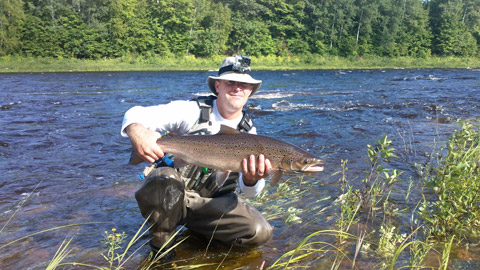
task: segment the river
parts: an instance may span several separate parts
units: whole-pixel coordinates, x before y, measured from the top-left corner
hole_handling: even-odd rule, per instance
[[[145,165],[129,166],[130,142],[119,134],[124,112],[135,105],[153,105],[179,99],[189,99],[209,93],[205,79],[214,72],[106,72],[101,73],[66,73],[0,74],[0,229],[0,246],[12,243],[0,249],[0,269],[43,269],[64,239],[74,237],[69,247],[73,249],[66,261],[106,265],[100,253],[105,251],[102,241],[106,231],[116,228],[117,232],[124,232],[131,238],[143,223],[133,194],[142,184],[138,177]],[[176,249],[179,264],[220,263],[229,269],[238,268],[255,269],[270,265],[284,253],[296,247],[309,233],[333,227],[336,214],[329,205],[341,194],[337,174],[342,160],[348,159],[348,178],[359,185],[366,169],[366,146],[386,135],[392,140],[399,157],[391,165],[405,172],[403,179],[413,179],[415,191],[422,185],[412,165],[425,160],[425,155],[446,141],[449,135],[460,126],[454,121],[459,119],[478,120],[480,116],[480,69],[403,69],[395,70],[256,71],[253,76],[264,80],[261,89],[249,102],[247,108],[253,118],[259,134],[270,136],[295,144],[325,160],[325,172],[304,176],[302,184],[294,181],[287,186],[297,192],[277,194],[277,187],[267,186],[267,198],[257,205],[275,227],[273,239],[263,246],[250,251],[232,250],[214,246],[208,249],[198,238],[191,237]],[[135,267],[149,254],[145,246],[128,263],[128,269]],[[392,198],[402,198],[410,181],[403,181]],[[412,192],[410,200],[419,202],[420,192]],[[27,235],[60,226],[67,226],[31,236]],[[406,223],[411,217],[406,213],[400,220]]]

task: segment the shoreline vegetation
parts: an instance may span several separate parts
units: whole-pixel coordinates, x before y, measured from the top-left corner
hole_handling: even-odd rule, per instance
[[[208,71],[217,70],[219,65],[225,56],[219,55],[206,58],[198,58],[194,56],[174,57],[148,57],[132,55],[118,58],[108,58],[93,60],[69,58],[57,58],[23,57],[8,56],[0,57],[0,73],[38,73],[61,72],[114,72],[137,71]],[[301,56],[268,56],[252,57],[252,67],[253,71],[262,70],[286,70],[347,69],[423,69],[436,68],[443,69],[448,68],[475,69],[480,68],[480,57],[428,57],[424,58],[404,57],[354,56],[346,57],[311,55]]]

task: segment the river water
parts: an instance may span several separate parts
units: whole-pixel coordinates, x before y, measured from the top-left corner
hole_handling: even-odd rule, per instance
[[[43,269],[64,239],[72,237],[70,256],[64,261],[106,266],[100,253],[105,251],[102,241],[106,231],[114,228],[132,237],[143,222],[133,194],[142,185],[139,177],[144,165],[129,166],[130,144],[119,132],[124,112],[134,105],[153,105],[179,99],[189,99],[209,93],[204,79],[214,72],[132,72],[110,73],[0,74],[0,229],[0,269]],[[267,185],[268,194],[256,204],[276,229],[272,240],[260,248],[248,251],[231,250],[206,244],[193,236],[177,248],[178,265],[206,263],[221,264],[228,269],[236,268],[259,269],[262,264],[269,266],[284,253],[295,248],[309,233],[333,227],[336,215],[335,209],[328,206],[341,194],[337,175],[331,175],[340,170],[341,160],[348,159],[348,177],[352,184],[359,185],[366,167],[366,147],[387,134],[400,157],[391,165],[405,172],[404,179],[414,179],[414,190],[422,186],[413,169],[413,164],[424,160],[424,153],[431,153],[433,145],[441,145],[458,126],[455,121],[459,119],[478,120],[480,115],[480,69],[417,69],[413,70],[330,70],[308,71],[257,71],[253,77],[265,80],[260,90],[248,103],[248,110],[253,117],[259,133],[292,143],[324,159],[326,172],[304,176],[303,182],[293,181],[281,188],[288,190],[281,192]],[[135,268],[148,255],[148,248],[142,247],[129,262],[127,269]],[[392,198],[401,201],[409,181],[403,181]],[[410,201],[420,201],[420,192],[412,192]],[[67,226],[31,236],[38,231]],[[407,224],[410,215],[399,219]]]

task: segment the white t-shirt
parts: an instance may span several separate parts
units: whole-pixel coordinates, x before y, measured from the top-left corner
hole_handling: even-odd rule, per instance
[[[140,124],[146,128],[160,133],[171,132],[177,134],[185,134],[192,128],[199,118],[200,110],[196,101],[189,101],[181,100],[155,106],[147,106],[149,107],[137,106],[133,107],[125,113],[120,134],[125,137],[129,137],[125,132],[125,128],[131,124],[136,123]],[[220,125],[225,125],[236,129],[242,118],[242,116],[232,120],[228,120],[222,117],[218,111],[216,104],[216,100],[214,100],[212,112],[210,116],[210,120],[214,126],[215,134],[220,129]],[[259,180],[255,186],[245,186],[242,180],[242,175],[240,172],[239,183],[240,190],[248,197],[254,197],[258,195],[265,186],[265,179]],[[254,126],[248,133],[256,134],[256,129]]]

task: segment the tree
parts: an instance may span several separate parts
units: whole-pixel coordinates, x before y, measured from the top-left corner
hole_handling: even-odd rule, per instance
[[[380,16],[379,11],[380,1],[376,0],[357,0],[356,5],[357,7],[356,12],[355,27],[354,25],[355,37],[356,51],[353,53],[363,55],[372,53],[373,46],[372,41],[372,37],[374,33],[374,26],[376,21],[378,21]],[[395,16],[390,16],[392,19],[391,24],[394,28],[397,24],[395,21]]]
[[[192,53],[198,56],[208,56],[225,53],[227,48],[226,43],[232,29],[231,10],[225,5],[221,3],[215,3],[208,0],[196,0],[194,3],[195,9],[193,22],[192,22],[189,34],[189,43],[187,47],[187,54]]]
[[[329,14],[328,21],[329,36],[328,37],[329,52],[334,55],[338,54],[344,56],[353,54],[356,48],[355,39],[351,34],[355,24],[354,19],[356,12],[356,8],[354,4],[354,0],[328,0],[326,3],[326,8]]]
[[[149,3],[144,0],[112,0],[110,4],[110,8],[109,35],[112,46],[110,54],[114,56],[148,54],[164,52],[165,48],[159,47],[160,41],[157,37],[161,36],[162,29],[157,22],[152,16]]]
[[[156,29],[161,29],[162,31],[158,33],[157,39],[158,38],[163,46],[162,51],[161,49],[162,54],[170,53],[179,54],[181,55],[186,53],[189,46],[190,38],[189,34],[192,27],[193,19],[195,15],[195,8],[192,0],[148,0],[148,6],[153,20],[157,25]]]
[[[26,16],[26,18],[21,30],[21,37],[23,45],[22,48],[22,52],[28,56],[54,57],[58,57],[63,55],[59,45],[58,40],[52,28],[44,21],[37,17],[30,14]]]
[[[272,55],[276,54],[278,50],[277,45],[273,39],[270,31],[269,24],[266,23],[263,17],[268,11],[268,9],[261,1],[249,0],[231,0],[227,2],[229,7],[232,11],[232,20],[233,26],[227,44],[229,47],[229,54],[241,52],[246,54],[258,56],[263,55]]]
[[[379,10],[380,14],[375,27],[377,28],[375,37],[373,38],[374,42],[374,46],[378,48],[380,54],[388,56],[426,56],[430,54],[430,42],[431,36],[429,32],[427,11],[419,0],[390,0],[380,2]]]
[[[313,53],[322,55],[327,53],[328,49],[328,41],[330,25],[329,23],[330,17],[327,6],[327,1],[305,0],[305,17],[302,23],[306,26],[305,40],[309,43],[310,52]]]
[[[14,54],[19,51],[21,43],[20,28],[25,18],[25,15],[23,9],[24,4],[22,0],[0,0],[0,56]]]
[[[429,3],[430,9],[430,20],[433,36],[432,44],[434,53],[441,55],[472,55],[478,52],[477,41],[473,34],[478,34],[477,30],[480,25],[478,17],[478,12],[472,7],[478,7],[480,0],[474,0],[468,1],[460,0],[433,0]]]

